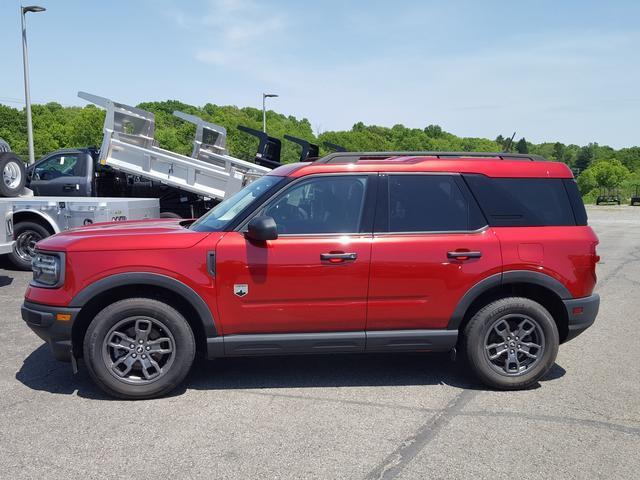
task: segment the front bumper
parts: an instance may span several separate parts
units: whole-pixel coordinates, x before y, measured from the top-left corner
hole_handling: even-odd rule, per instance
[[[21,308],[21,314],[23,319],[27,324],[37,335],[48,343],[54,356],[58,360],[70,362],[72,358],[72,326],[81,308],[56,307],[43,305],[25,301]],[[70,320],[60,320],[56,318],[60,315],[69,315]]]
[[[570,340],[578,336],[594,323],[599,310],[600,298],[598,294],[594,294],[590,296],[576,299],[563,300],[568,316],[568,333],[565,342]]]

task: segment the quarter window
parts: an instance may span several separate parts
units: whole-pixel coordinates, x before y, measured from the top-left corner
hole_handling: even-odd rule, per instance
[[[361,221],[363,211],[367,176],[348,176],[334,176],[318,177],[305,180],[288,188],[274,199],[262,210],[261,214],[273,217],[277,225],[279,234],[314,234],[359,233]]]
[[[575,200],[577,187],[564,183],[563,179],[549,178],[490,178],[483,175],[465,175],[466,180],[488,219],[491,226],[565,226],[576,225],[576,221],[566,188],[572,188]],[[586,214],[583,209],[580,216],[581,224],[586,224]],[[578,205],[582,202],[578,199],[573,201]]]
[[[452,176],[448,175],[390,175],[388,182],[389,195],[388,232],[427,232],[450,231],[465,231],[478,229],[486,224],[477,206],[468,199],[463,193]]]

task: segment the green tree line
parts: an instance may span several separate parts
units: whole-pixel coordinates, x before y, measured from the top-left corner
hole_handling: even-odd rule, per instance
[[[408,128],[398,123],[391,128],[357,123],[348,131],[325,131],[316,136],[308,119],[299,119],[272,111],[267,111],[267,122],[270,135],[280,138],[287,134],[317,143],[321,146],[321,153],[326,153],[325,142],[341,145],[351,151],[419,151],[475,151],[498,152],[508,148],[512,151],[541,155],[549,160],[567,163],[577,175],[578,184],[587,202],[592,202],[601,190],[618,190],[623,198],[628,198],[640,183],[640,147],[617,149],[592,143],[584,146],[554,142],[534,144],[523,138],[513,141],[507,136],[498,135],[495,139],[456,136],[435,125],[429,125],[424,128]],[[166,101],[141,103],[138,107],[154,113],[156,121],[156,138],[162,148],[185,154],[191,151],[195,126],[172,115],[173,110],[184,111],[225,127],[228,133],[227,146],[234,156],[252,161],[257,147],[257,139],[238,130],[238,124],[261,130],[262,110],[250,107],[220,106],[208,103],[201,108],[173,100]],[[60,148],[95,146],[101,145],[104,111],[92,105],[81,107],[64,107],[54,102],[42,105],[32,105],[36,158]],[[24,111],[0,104],[0,138],[4,138],[20,156],[27,157],[26,119]],[[299,146],[283,140],[282,159],[285,163],[297,161],[299,154]]]

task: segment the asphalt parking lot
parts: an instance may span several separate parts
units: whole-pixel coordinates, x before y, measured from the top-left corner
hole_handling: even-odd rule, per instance
[[[603,300],[596,324],[583,335],[561,347],[556,365],[536,389],[519,392],[489,392],[470,377],[460,362],[452,363],[447,355],[380,355],[231,359],[198,363],[184,387],[166,399],[137,402],[114,401],[102,395],[82,370],[74,376],[69,365],[54,361],[47,347],[24,325],[18,310],[30,273],[0,269],[0,354],[0,478],[318,478],[322,479],[497,478],[639,478],[640,466],[640,334],[640,207],[590,207],[590,222],[600,237],[599,292]]]

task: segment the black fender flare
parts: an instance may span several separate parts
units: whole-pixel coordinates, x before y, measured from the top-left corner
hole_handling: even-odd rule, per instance
[[[165,275],[147,272],[131,272],[111,275],[103,278],[88,286],[75,295],[69,305],[69,307],[82,307],[96,296],[108,290],[118,287],[130,285],[151,285],[165,288],[179,295],[193,307],[199,315],[206,337],[209,338],[218,336],[214,318],[208,306],[202,298],[190,287],[176,279]]]
[[[574,298],[568,289],[558,280],[546,274],[538,272],[525,270],[512,270],[504,272],[497,273],[483,279],[468,290],[458,303],[450,319],[447,329],[452,330],[457,330],[461,323],[467,310],[478,297],[489,290],[496,287],[516,283],[534,284],[545,288],[555,293],[562,300]]]

